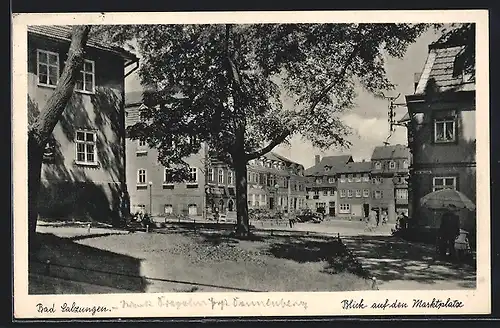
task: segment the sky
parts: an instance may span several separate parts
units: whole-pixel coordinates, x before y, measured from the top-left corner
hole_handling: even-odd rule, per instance
[[[356,101],[356,106],[341,116],[342,121],[353,129],[353,134],[347,138],[352,144],[348,150],[332,149],[322,151],[313,147],[309,142],[305,141],[299,136],[293,136],[289,146],[283,145],[276,147],[273,151],[308,168],[314,165],[314,155],[327,156],[332,155],[351,154],[355,161],[369,160],[374,147],[383,145],[389,135],[388,110],[388,100],[378,99],[360,89]],[[386,67],[387,74],[392,83],[396,85],[396,89],[385,95],[394,96],[401,94],[396,103],[405,103],[405,96],[414,92],[414,74],[422,71],[427,57],[428,45],[439,37],[433,30],[429,30],[419,38],[416,42],[409,46],[405,55],[402,59],[387,58]],[[125,92],[131,92],[141,90],[138,74],[134,72],[125,79]],[[396,130],[388,141],[392,144],[407,144],[405,127],[396,127]],[[406,107],[396,107],[396,119],[401,119],[406,112]]]

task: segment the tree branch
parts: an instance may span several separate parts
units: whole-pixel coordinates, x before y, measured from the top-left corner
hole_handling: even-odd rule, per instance
[[[74,26],[72,32],[72,37],[65,66],[55,89],[53,93],[46,103],[45,107],[40,113],[28,132],[39,147],[44,145],[50,136],[55,126],[58,122],[72,95],[76,81],[76,74],[80,71],[83,60],[85,47],[91,27],[89,25],[85,26]]]
[[[359,51],[359,44],[357,44],[351,52],[342,69],[334,80],[325,86],[321,91],[316,98],[311,104],[308,109],[308,114],[313,114],[315,109],[320,102],[331,90],[339,80],[344,78],[347,71]],[[285,130],[281,133],[273,140],[266,146],[265,146],[259,150],[246,154],[246,159],[251,160],[259,157],[271,151],[275,147],[285,141],[285,139],[291,135],[293,131],[285,127]]]

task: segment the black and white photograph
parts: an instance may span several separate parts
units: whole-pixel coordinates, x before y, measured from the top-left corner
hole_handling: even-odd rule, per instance
[[[91,19],[68,14],[49,19],[47,14],[14,17],[15,45],[15,83],[14,136],[14,181],[18,178],[14,222],[14,282],[19,294],[17,309],[28,317],[109,316],[163,316],[160,309],[193,311],[206,305],[203,315],[224,315],[223,311],[269,311],[305,314],[353,314],[387,309],[436,313],[441,310],[489,313],[489,186],[488,133],[488,122],[487,47],[487,18],[487,12],[457,11],[457,20],[433,10],[402,22],[398,13],[387,11],[386,22],[366,13],[351,22],[332,18],[302,21],[282,19],[238,19],[238,13],[230,14],[226,21],[209,18],[159,19],[162,13],[121,16],[97,15]],[[320,305],[336,304],[330,309],[313,309],[321,291]]]

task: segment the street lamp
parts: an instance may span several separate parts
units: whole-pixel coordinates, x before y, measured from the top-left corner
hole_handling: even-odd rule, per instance
[[[152,188],[153,182],[151,181],[149,181],[149,192],[150,190],[149,197],[149,204],[150,216],[152,216]]]

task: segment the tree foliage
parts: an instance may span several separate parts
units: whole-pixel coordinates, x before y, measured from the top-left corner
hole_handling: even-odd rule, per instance
[[[385,71],[385,56],[402,58],[408,46],[429,26],[422,24],[252,24],[247,25],[153,25],[116,26],[102,30],[109,40],[121,44],[134,39],[141,61],[139,76],[146,89],[143,102],[149,107],[141,112],[144,122],[132,126],[128,131],[131,138],[144,140],[151,146],[159,150],[159,159],[165,166],[184,165],[186,156],[199,150],[200,142],[207,142],[221,160],[231,165],[236,157],[244,156],[244,161],[261,156],[298,133],[318,148],[345,147],[351,145],[346,138],[351,130],[340,120],[341,113],[355,106],[356,84],[376,95],[381,91],[394,88]],[[188,141],[186,136],[196,136],[198,142],[193,146]]]

